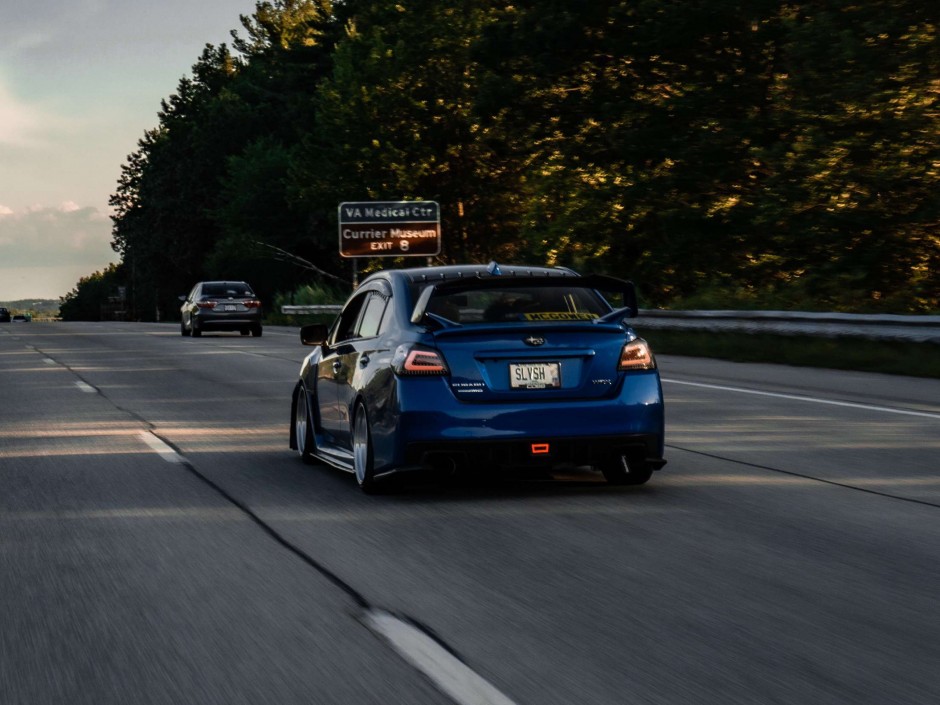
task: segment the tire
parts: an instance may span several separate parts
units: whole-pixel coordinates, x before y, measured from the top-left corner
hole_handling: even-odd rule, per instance
[[[649,464],[637,457],[625,455],[616,455],[605,461],[600,467],[602,473],[609,484],[614,485],[642,485],[650,479],[653,471]]]
[[[357,406],[353,423],[352,444],[355,476],[359,487],[365,494],[375,494],[380,490],[374,478],[374,460],[369,419],[364,404],[360,402]]]
[[[311,464],[316,464],[315,452],[316,446],[313,424],[309,411],[310,406],[306,389],[301,385],[298,392],[296,407],[294,411],[294,429],[297,451],[304,463]]]
[[[192,337],[202,337],[202,330],[197,327],[195,320],[191,321],[191,333]]]
[[[190,333],[190,331],[185,327],[185,323],[181,320],[181,335],[184,337],[189,337]]]
[[[262,325],[258,325],[251,330],[252,335],[255,337],[261,337],[263,333]]]

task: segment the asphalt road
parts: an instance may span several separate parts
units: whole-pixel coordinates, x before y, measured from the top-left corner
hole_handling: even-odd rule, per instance
[[[940,691],[940,381],[672,357],[660,358],[667,403],[667,466],[642,488],[610,488],[592,473],[573,473],[548,480],[420,485],[389,496],[362,496],[351,476],[329,468],[305,466],[287,447],[290,393],[304,353],[295,329],[268,327],[262,339],[225,334],[183,339],[174,325],[33,323],[0,326],[0,704],[93,703],[474,703],[480,705],[827,703],[936,705]]]

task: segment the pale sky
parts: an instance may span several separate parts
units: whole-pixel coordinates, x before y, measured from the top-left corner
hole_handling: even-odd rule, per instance
[[[255,0],[6,0],[0,10],[0,302],[32,298],[57,299],[72,290],[80,279],[119,260],[111,246],[110,195],[115,191],[121,167],[146,130],[157,126],[160,101],[174,93],[181,77],[189,76],[206,43],[231,45],[230,30],[241,30],[239,16],[254,13]]]

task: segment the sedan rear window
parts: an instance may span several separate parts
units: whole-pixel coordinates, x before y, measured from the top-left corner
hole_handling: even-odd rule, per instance
[[[447,293],[432,296],[426,308],[428,312],[461,324],[472,323],[529,322],[536,323],[548,321],[581,321],[595,319],[609,312],[610,308],[595,291],[581,287],[522,287],[514,286],[503,289],[495,288]]]
[[[208,283],[203,285],[202,293],[204,296],[217,297],[254,297],[253,291],[245,284],[234,282],[221,282],[217,283]]]

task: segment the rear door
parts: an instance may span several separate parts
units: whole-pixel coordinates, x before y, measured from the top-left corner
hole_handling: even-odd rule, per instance
[[[363,292],[351,300],[342,313],[334,329],[330,345],[318,364],[318,379],[317,384],[322,427],[332,438],[332,443],[345,448],[351,448],[351,424],[355,400],[361,388],[374,369],[375,364],[374,355],[376,342],[389,297],[373,290]]]
[[[350,300],[335,323],[327,345],[323,349],[323,354],[317,366],[317,401],[319,406],[321,427],[329,436],[332,443],[341,444],[341,440],[348,436],[348,414],[344,411],[339,402],[340,395],[339,388],[348,386],[351,379],[351,370],[348,359],[367,294],[362,294]]]
[[[354,404],[359,392],[370,375],[375,364],[374,356],[377,337],[387,303],[387,298],[374,290],[363,295],[362,310],[352,335],[337,352],[337,359],[339,363],[335,384],[337,407],[337,424],[334,434],[338,444],[351,448],[351,426]]]

